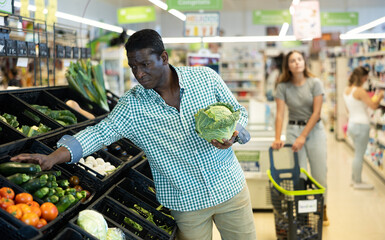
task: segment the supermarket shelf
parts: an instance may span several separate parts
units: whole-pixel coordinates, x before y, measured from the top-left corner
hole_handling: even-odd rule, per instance
[[[383,167],[376,166],[371,160],[368,156],[364,156],[364,162],[378,175],[381,179],[382,180],[385,182],[385,169],[384,171]]]
[[[376,87],[381,88],[385,88],[385,83],[383,83],[377,82],[376,85]]]
[[[259,82],[263,81],[260,79],[256,79],[240,78],[227,78],[222,76],[222,79],[225,81],[242,81],[240,82],[244,81],[248,81]]]
[[[231,91],[238,92],[243,92],[241,91],[250,92],[255,92],[259,90],[260,89],[258,89],[254,87],[255,88],[230,88]]]
[[[351,58],[364,57],[371,57],[385,55],[385,51],[375,51],[377,52],[372,52],[361,54],[357,54],[350,56]]]

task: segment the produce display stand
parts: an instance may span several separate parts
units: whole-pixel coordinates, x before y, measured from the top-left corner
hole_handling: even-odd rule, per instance
[[[298,153],[291,150],[291,145],[286,145],[278,151],[269,148],[270,162],[270,168],[267,172],[270,181],[271,197],[274,211],[276,235],[278,239],[301,240],[308,240],[312,239],[321,240],[322,236],[323,212],[323,195],[325,188],[309,175],[304,169],[299,167],[298,158]],[[281,168],[276,168],[275,160],[276,158],[279,162],[286,161],[285,166]],[[307,180],[301,176],[301,173],[307,177]],[[289,157],[288,153],[295,156]],[[279,154],[283,152],[286,154]],[[283,166],[281,162],[279,165]],[[285,159],[282,159],[283,155]]]

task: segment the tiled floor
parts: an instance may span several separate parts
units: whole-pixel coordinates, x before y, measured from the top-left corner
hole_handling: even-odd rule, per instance
[[[343,142],[336,141],[333,134],[328,134],[328,141],[328,214],[330,222],[330,226],[323,228],[323,239],[328,240],[385,240],[385,183],[381,180],[364,163],[363,177],[364,181],[371,183],[375,186],[375,190],[354,190],[350,185],[351,167],[351,163],[353,156],[353,151]],[[254,217],[258,240],[272,240],[276,239],[274,228],[274,217],[272,212],[263,213],[255,212]],[[221,239],[219,234],[214,226],[213,239],[217,240]]]

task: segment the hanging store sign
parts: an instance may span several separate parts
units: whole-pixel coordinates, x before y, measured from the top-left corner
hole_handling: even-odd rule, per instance
[[[184,23],[184,36],[189,37],[211,37],[218,36],[219,34],[219,13],[185,13],[186,17],[186,21]]]
[[[187,11],[208,10],[222,10],[222,0],[167,0],[168,9],[173,9]]]
[[[119,24],[142,23],[140,22],[151,22],[156,20],[155,8],[152,6],[141,6],[137,7],[131,7],[118,9],[117,13],[118,21]]]
[[[291,16],[289,10],[257,10],[253,11],[253,24],[258,25],[281,25],[286,22],[290,24],[291,22]]]
[[[30,13],[28,9],[29,4],[29,0],[21,0],[20,3],[21,3],[20,10],[20,15],[24,17],[28,17],[28,18],[30,17]]]
[[[53,25],[53,23],[57,22],[56,14],[57,10],[57,0],[49,0],[48,10],[47,17],[47,24],[49,25]]]
[[[0,12],[4,12],[6,13],[13,14],[14,10],[13,5],[14,5],[14,1],[12,0],[1,0],[0,3]]]
[[[294,14],[292,15],[293,23],[294,34],[297,40],[301,40],[311,38],[311,39],[315,38],[319,38],[322,36],[321,29],[319,5],[319,1],[302,1],[294,6]]]
[[[35,0],[36,11],[35,12],[35,19],[44,20],[45,20],[44,10],[45,6],[45,1],[43,0]]]
[[[358,24],[358,19],[359,15],[358,12],[321,12],[321,25],[324,26],[357,26]]]

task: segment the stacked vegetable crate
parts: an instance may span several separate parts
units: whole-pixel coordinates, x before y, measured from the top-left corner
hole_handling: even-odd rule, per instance
[[[109,227],[120,228],[124,233],[127,239],[175,239],[176,235],[176,224],[170,214],[170,210],[164,207],[156,200],[155,193],[155,187],[153,181],[135,169],[142,170],[148,166],[147,158],[132,167],[125,178],[108,191],[100,198],[87,208],[96,211],[102,214],[104,218],[107,222]],[[73,228],[80,232],[85,232],[77,226],[77,216],[70,221]]]
[[[83,202],[79,201],[74,205],[67,208],[63,208],[63,212],[58,215],[55,219],[40,229],[39,228],[38,232],[43,234],[41,238],[44,239],[49,239],[58,233],[56,232],[61,228],[63,223],[66,222],[79,212],[81,210],[86,208],[90,204],[94,197],[97,191],[90,181],[87,180],[85,176],[79,175],[79,181],[83,188],[88,190],[91,195],[87,200]],[[11,146],[4,146],[0,147],[0,163],[9,162],[11,157],[22,153],[33,153],[48,154],[52,152],[52,150],[43,144],[34,139],[26,139],[28,140],[20,141],[15,143]],[[69,179],[73,174],[65,170],[59,166],[54,166],[52,170],[61,172],[61,174],[56,180],[62,180]],[[12,189],[16,189],[20,192],[28,192],[22,187],[25,185],[17,186],[13,184],[8,181],[7,184],[13,185]],[[15,224],[19,224],[23,225],[23,223],[15,218],[9,218],[11,222]],[[34,196],[34,200],[40,204],[44,202],[43,200]],[[7,213],[7,214],[11,217],[13,217]],[[34,192],[29,192],[32,194]]]

